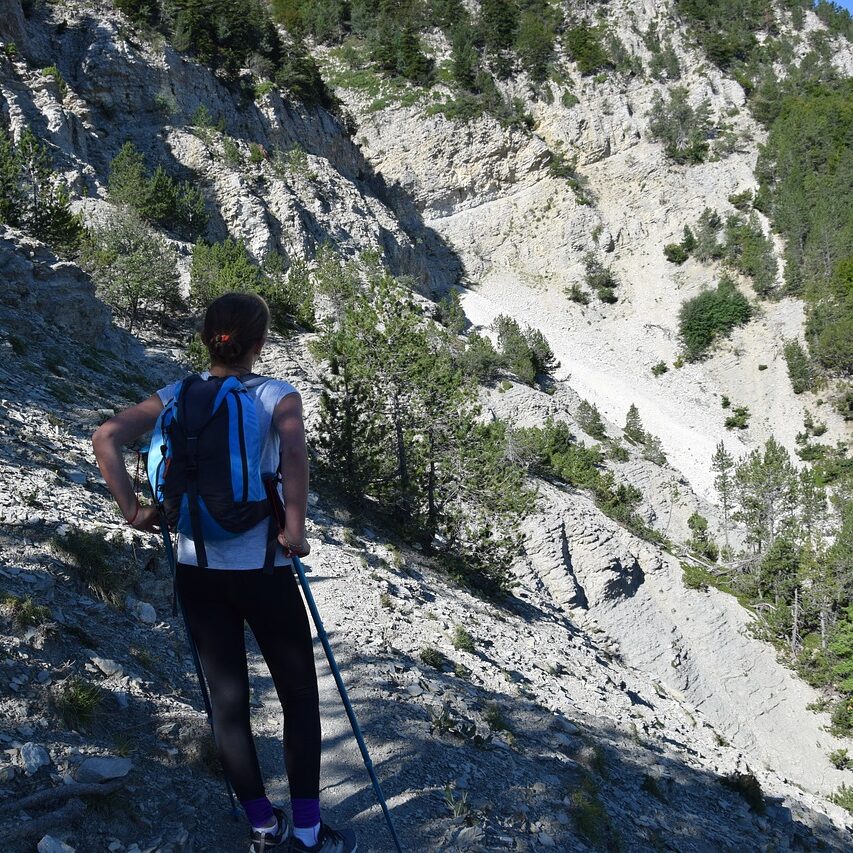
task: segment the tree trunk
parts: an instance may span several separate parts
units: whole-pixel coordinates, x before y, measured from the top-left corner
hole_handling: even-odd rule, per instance
[[[400,482],[403,510],[407,513],[409,506],[409,482],[406,452],[404,440],[402,418],[400,407],[399,392],[395,389],[393,399],[393,415],[398,463],[398,474]]]
[[[792,655],[796,655],[799,642],[798,630],[799,610],[799,588],[797,587],[795,591],[792,616],[791,649]]]

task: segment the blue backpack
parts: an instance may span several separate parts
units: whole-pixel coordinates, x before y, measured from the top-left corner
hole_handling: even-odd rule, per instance
[[[203,378],[196,373],[178,383],[174,397],[164,407],[154,427],[148,454],[147,471],[154,498],[160,506],[170,530],[177,531],[193,540],[199,567],[207,567],[205,541],[215,542],[234,538],[254,527],[266,517],[270,520],[263,570],[270,572],[275,560],[277,525],[265,492],[260,464],[262,442],[254,405],[247,389],[267,382],[265,377],[256,377],[244,383],[234,376]]]

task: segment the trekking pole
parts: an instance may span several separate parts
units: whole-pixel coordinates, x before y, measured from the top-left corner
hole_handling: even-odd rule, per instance
[[[364,763],[370,776],[375,793],[383,812],[398,853],[403,852],[376,774],[357,720],[351,704],[315,601],[311,592],[304,568],[299,557],[291,554],[292,560],[318,633],[353,731],[361,752]]]
[[[155,499],[155,504],[158,508],[160,519],[160,528],[165,548],[168,563],[172,572],[173,584],[173,616],[175,602],[179,606],[191,655],[195,668],[211,733],[215,740],[215,733],[212,715],[212,708],[204,674],[197,648],[187,621],[185,608],[177,591],[177,570],[175,553],[163,505]],[[231,784],[223,767],[222,772],[230,804],[230,811],[233,818],[237,821],[241,813],[236,804],[236,799]],[[153,496],[154,490],[149,480],[149,486]],[[140,451],[140,457],[148,453]]]

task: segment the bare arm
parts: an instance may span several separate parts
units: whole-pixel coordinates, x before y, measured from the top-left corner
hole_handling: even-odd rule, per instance
[[[144,507],[137,513],[137,501],[132,482],[127,472],[121,450],[122,446],[145,434],[152,429],[163,407],[160,398],[155,394],[143,402],[119,413],[98,428],[92,438],[93,449],[104,480],[126,520],[130,520],[136,514],[133,524],[134,528],[147,530],[156,529],[158,515],[155,507]]]
[[[305,535],[305,525],[309,479],[309,465],[303,418],[302,400],[298,393],[292,393],[279,400],[273,414],[273,423],[279,435],[281,452],[280,458],[286,518],[285,530],[279,534],[279,540],[285,548],[289,547],[300,556],[306,556],[309,550]]]

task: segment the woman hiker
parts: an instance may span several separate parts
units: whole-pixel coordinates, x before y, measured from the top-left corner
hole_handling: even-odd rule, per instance
[[[251,825],[250,852],[259,853],[289,844],[293,853],[354,853],[357,839],[351,830],[336,831],[321,820],[319,802],[321,734],[318,689],[309,623],[287,554],[308,555],[305,531],[309,472],[300,394],[288,382],[269,379],[253,387],[251,370],[265,343],[271,317],[265,301],[255,294],[229,293],[212,302],[205,315],[202,338],[210,354],[211,368],[201,378],[234,376],[246,382],[260,429],[262,472],[282,471],[286,517],[286,528],[279,532],[274,571],[263,572],[268,536],[268,519],[232,539],[205,542],[207,568],[200,568],[192,537],[177,535],[177,590],[209,687],[216,744],[222,765]],[[250,725],[249,684],[243,622],[248,622],[270,671],[285,716],[284,754],[293,814],[292,836],[286,815],[267,800]],[[103,478],[129,525],[142,532],[160,529],[158,508],[140,505],[123,460],[121,448],[152,430],[163,407],[176,394],[177,382],[105,422],[93,436],[93,446]]]

